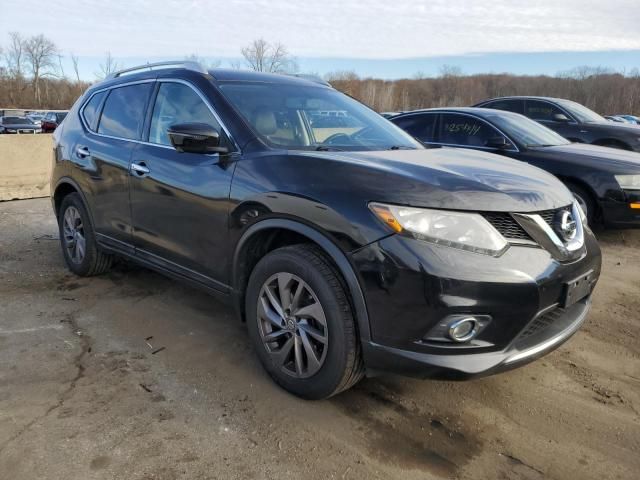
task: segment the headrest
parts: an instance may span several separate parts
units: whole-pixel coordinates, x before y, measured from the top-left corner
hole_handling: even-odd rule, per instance
[[[276,118],[274,112],[266,107],[260,107],[255,110],[253,117],[254,126],[259,133],[263,135],[270,135],[274,134],[277,130],[277,123]]]

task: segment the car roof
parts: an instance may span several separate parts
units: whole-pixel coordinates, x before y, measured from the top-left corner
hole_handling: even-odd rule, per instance
[[[501,96],[503,97],[498,97],[487,99],[476,104],[479,105],[490,102],[501,100],[538,100],[554,102],[565,102],[570,100],[555,97],[539,96]]]
[[[215,68],[208,71],[216,81],[241,81],[286,84],[306,84],[330,86],[328,83],[318,77],[312,75],[296,74],[269,73],[235,69]]]
[[[214,82],[234,81],[259,82],[264,83],[297,85],[318,86],[332,88],[327,82],[317,77],[311,75],[297,74],[287,74],[269,73],[235,69],[215,68],[207,71]],[[183,76],[186,78],[194,74],[192,69],[176,67],[148,70],[144,70],[142,65],[139,71],[124,74],[116,76],[109,77],[98,83],[91,86],[90,90],[93,91],[98,89],[111,87],[119,84],[158,78],[175,77],[179,78]],[[204,71],[196,73],[204,74]]]
[[[396,119],[414,114],[427,113],[465,113],[475,115],[484,118],[490,115],[502,115],[507,116],[514,115],[521,116],[520,114],[513,112],[475,107],[438,107],[436,108],[421,109],[410,111],[406,111],[399,115],[392,117],[392,119]]]

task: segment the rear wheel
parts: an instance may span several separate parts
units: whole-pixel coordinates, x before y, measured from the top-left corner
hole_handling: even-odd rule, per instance
[[[71,193],[62,200],[58,216],[59,230],[59,236],[65,261],[69,269],[74,273],[81,276],[90,276],[105,273],[112,265],[112,256],[100,251],[97,245],[88,213],[78,193]]]
[[[274,380],[285,389],[294,394],[307,399],[318,399],[327,398],[351,387],[362,378],[364,371],[354,319],[347,296],[339,275],[321,250],[311,245],[296,245],[278,249],[265,256],[256,266],[250,277],[245,301],[248,329],[261,363]]]

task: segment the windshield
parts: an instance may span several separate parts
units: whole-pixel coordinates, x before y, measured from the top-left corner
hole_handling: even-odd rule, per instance
[[[29,119],[25,117],[26,118],[16,117],[4,117],[1,122],[5,125],[30,125],[34,123]]]
[[[423,148],[413,138],[379,115],[353,99],[333,89],[303,85],[293,85],[241,82],[220,83],[222,92],[258,135],[270,145],[290,149],[323,150],[367,150],[412,149]]]
[[[535,147],[565,145],[571,143],[563,137],[546,127],[520,114],[500,112],[502,113],[485,115],[486,119],[490,121],[512,139],[527,147]]]
[[[595,112],[580,104],[572,101],[566,100],[561,100],[557,102],[564,108],[580,122],[583,123],[595,123],[606,122],[605,118]]]

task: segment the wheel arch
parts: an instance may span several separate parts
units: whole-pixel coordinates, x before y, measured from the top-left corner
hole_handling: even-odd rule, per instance
[[[568,184],[572,184],[579,187],[589,194],[596,208],[595,215],[596,220],[602,216],[601,202],[597,193],[588,183],[583,180],[579,178],[568,176],[557,176],[568,188]]]
[[[345,282],[356,319],[361,342],[370,341],[370,325],[364,295],[354,268],[342,250],[328,237],[313,227],[297,221],[289,219],[270,218],[256,222],[245,231],[238,242],[233,256],[232,271],[232,287],[233,305],[240,319],[244,319],[244,297],[249,277],[254,267],[262,256],[278,247],[298,243],[314,243],[324,252],[333,263]]]
[[[78,184],[72,179],[68,177],[62,177],[56,184],[52,197],[54,210],[57,217],[63,198],[72,193],[78,193],[83,201],[85,207],[91,217],[91,213],[85,196]]]

